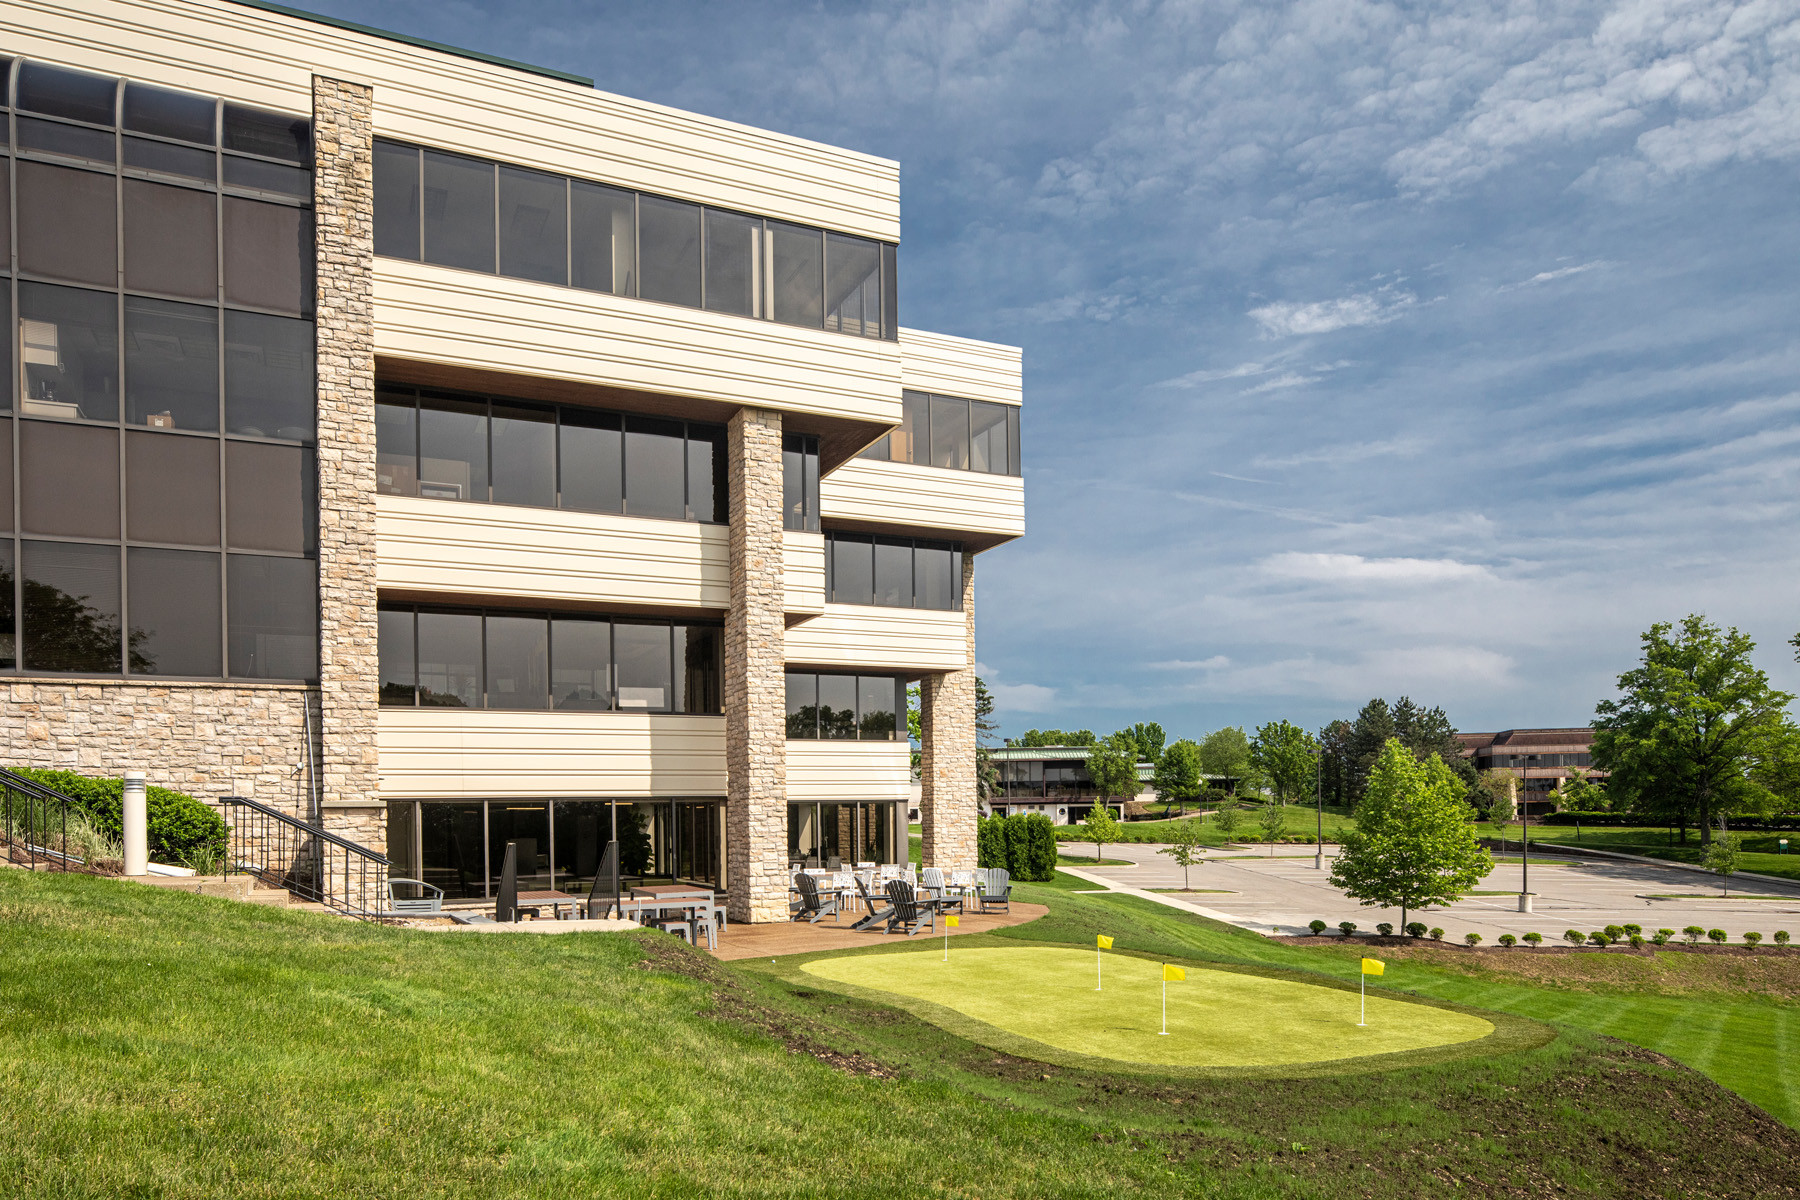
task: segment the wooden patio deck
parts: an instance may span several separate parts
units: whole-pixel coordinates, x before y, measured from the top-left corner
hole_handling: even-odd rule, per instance
[[[846,914],[838,923],[827,917],[816,925],[803,922],[780,922],[752,925],[732,924],[720,935],[718,948],[711,953],[723,961],[846,949],[908,941],[920,942],[942,937],[945,931],[942,925],[909,938],[899,934],[885,935],[878,928],[861,932],[851,929],[857,915]],[[1046,906],[1013,902],[1009,912],[983,914],[973,911],[963,914],[958,928],[947,930],[951,937],[1023,924],[1046,914]]]

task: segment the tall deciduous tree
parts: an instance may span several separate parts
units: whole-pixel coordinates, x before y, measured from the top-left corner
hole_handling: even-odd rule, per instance
[[[1115,734],[1089,750],[1086,764],[1088,773],[1099,796],[1127,799],[1137,796],[1139,789],[1135,743],[1126,736]]]
[[[1010,744],[1025,747],[1065,746],[1079,747],[1096,745],[1098,740],[1091,730],[1064,731],[1060,730],[1043,730],[1031,729]]]
[[[1189,739],[1180,739],[1168,747],[1157,761],[1152,780],[1152,787],[1166,805],[1197,799],[1203,788],[1200,746]]]
[[[1403,928],[1410,910],[1433,904],[1447,904],[1458,898],[1492,869],[1492,858],[1477,842],[1464,798],[1465,786],[1438,756],[1422,764],[1396,739],[1389,739],[1374,763],[1356,815],[1356,828],[1346,833],[1330,878],[1332,883],[1363,904],[1401,908]]]
[[[1317,768],[1317,742],[1301,728],[1284,720],[1260,726],[1250,744],[1251,761],[1269,782],[1277,802],[1284,805],[1298,798],[1311,795],[1314,790],[1314,774]]]
[[[1209,734],[1200,743],[1202,769],[1207,775],[1223,776],[1236,781],[1240,791],[1255,780],[1256,771],[1251,758],[1249,741],[1241,727],[1226,727]]]
[[[1619,698],[1598,703],[1592,752],[1595,766],[1610,772],[1609,787],[1618,787],[1633,798],[1634,809],[1679,824],[1684,841],[1689,824],[1700,827],[1703,844],[1711,844],[1711,826],[1720,816],[1769,811],[1776,797],[1758,777],[1760,764],[1783,755],[1796,733],[1784,709],[1795,697],[1771,686],[1765,673],[1750,662],[1754,641],[1734,628],[1724,630],[1693,613],[1676,626],[1659,622],[1643,635],[1641,664],[1618,677]]]
[[[1147,761],[1153,765],[1160,761],[1166,742],[1166,734],[1162,726],[1155,722],[1139,722],[1121,731],[1129,736],[1137,747],[1136,752],[1140,761]]]
[[[1183,870],[1183,891],[1189,890],[1189,871],[1191,867],[1204,861],[1204,845],[1198,822],[1194,821],[1176,822],[1169,839],[1169,844],[1157,852],[1172,858]]]

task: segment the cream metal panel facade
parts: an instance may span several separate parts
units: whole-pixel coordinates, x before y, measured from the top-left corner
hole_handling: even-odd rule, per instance
[[[1019,477],[866,459],[851,459],[820,481],[821,513],[825,519],[884,525],[923,532],[952,531],[984,534],[996,539],[1022,536],[1025,530],[1024,480]]]
[[[729,603],[729,535],[725,526],[548,509],[384,495],[377,498],[378,585],[386,592],[506,597],[621,605],[725,609]]]
[[[823,615],[786,630],[786,659],[795,666],[868,668],[873,670],[926,672],[958,670],[970,665],[966,640],[966,615],[962,612],[836,604],[827,604]]]
[[[376,353],[383,356],[661,393],[891,425],[900,421],[900,349],[893,343],[573,289],[394,259],[375,261]]]
[[[379,714],[377,740],[382,800],[593,797],[597,798],[718,797],[726,792],[725,728],[722,716],[409,708],[383,708]]]
[[[86,0],[78,6],[31,0],[13,0],[0,9],[0,36],[9,52],[299,113],[311,112],[313,74],[373,85],[377,134],[886,240],[899,240],[899,164],[889,160],[593,90],[578,84],[221,0]]]
[[[815,616],[825,612],[825,555],[823,534],[785,530],[783,536],[785,612]]]
[[[908,389],[1015,405],[1022,404],[1022,352],[1020,348],[947,335],[900,328],[899,339],[902,355],[902,385]]]
[[[787,795],[790,802],[849,801],[865,802],[909,800],[911,782],[909,744],[902,742],[789,740],[786,744]]]

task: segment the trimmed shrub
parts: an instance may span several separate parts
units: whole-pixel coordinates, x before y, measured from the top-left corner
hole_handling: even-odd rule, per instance
[[[1534,949],[1540,945],[1543,939],[1541,934],[1534,931],[1523,934],[1521,939]]]
[[[1596,930],[1589,933],[1586,939],[1592,944],[1600,948],[1605,948],[1612,940],[1604,930]]]
[[[1645,943],[1645,940],[1640,933],[1633,933],[1628,935],[1629,945],[1634,949],[1641,949]]]
[[[210,806],[187,794],[151,785],[146,794],[148,851],[152,861],[174,865],[184,864],[191,858],[219,861],[226,852],[227,824]],[[14,768],[15,773],[69,796],[86,814],[96,830],[112,840],[122,840],[122,778],[93,778],[66,771]]]
[[[1339,922],[1338,927],[1344,937],[1349,938],[1358,928],[1355,923],[1349,921]]]
[[[1394,927],[1391,923],[1383,922],[1377,924],[1376,928],[1379,935],[1385,937],[1392,936]]]
[[[1315,919],[1310,922],[1308,927],[1312,934],[1316,936],[1322,935],[1328,927],[1325,921],[1319,919]]]
[[[1706,935],[1712,943],[1722,945],[1728,940],[1728,934],[1722,929],[1715,928],[1707,931]]]
[[[1746,945],[1753,948],[1759,944],[1763,939],[1763,935],[1759,932],[1746,932],[1743,936],[1743,940]]]
[[[1668,928],[1659,928],[1651,939],[1654,944],[1659,946],[1666,945],[1675,935],[1676,931]]]
[[[1011,870],[1007,849],[1006,822],[1007,818],[998,816],[977,818],[977,866],[983,869],[1000,868]]]
[[[1579,946],[1585,944],[1587,940],[1587,935],[1581,931],[1573,929],[1569,929],[1565,931],[1564,938],[1571,946]]]
[[[1644,932],[1642,926],[1634,923],[1627,923],[1622,926],[1623,931],[1627,936],[1640,935]]]
[[[1411,937],[1416,938],[1421,938],[1427,935],[1427,926],[1421,922],[1410,922],[1405,927],[1405,933]]]
[[[1434,927],[1428,931],[1430,939],[1441,941],[1445,934],[1445,932],[1442,928]]]
[[[1608,925],[1604,929],[1609,941],[1615,943],[1625,939],[1627,931],[1624,927],[1617,925]]]
[[[1698,944],[1699,940],[1704,936],[1706,932],[1703,927],[1696,925],[1691,925],[1683,928],[1682,933],[1690,945]]]
[[[1509,948],[1513,948],[1517,943],[1517,939],[1509,933],[1503,934],[1497,940],[1502,947]]]
[[[1778,930],[1773,936],[1774,942],[1778,945],[1787,945],[1790,939],[1788,931],[1782,930]]]
[[[1007,818],[1008,869],[1014,879],[1029,882],[1049,882],[1054,876],[1058,855],[1055,827],[1050,817],[1042,813],[1017,814]]]
[[[1472,948],[1480,943],[1482,939],[1480,933],[1470,932],[1464,935],[1464,940],[1467,946]]]

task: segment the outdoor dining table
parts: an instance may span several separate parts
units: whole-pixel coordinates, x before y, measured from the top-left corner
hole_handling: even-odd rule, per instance
[[[535,910],[546,906],[551,908],[553,915],[560,915],[561,906],[568,905],[572,916],[576,906],[584,901],[586,897],[563,892],[558,889],[521,891],[517,895],[516,907]]]

